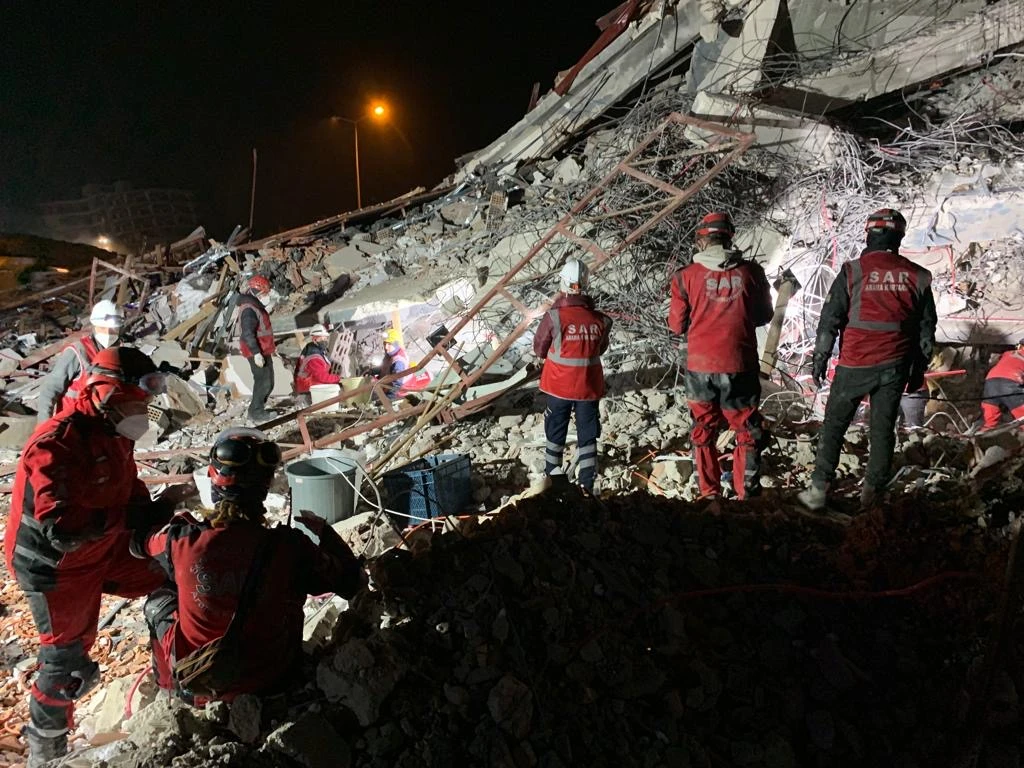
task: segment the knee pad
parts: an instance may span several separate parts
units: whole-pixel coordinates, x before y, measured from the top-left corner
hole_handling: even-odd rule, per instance
[[[59,701],[73,701],[80,698],[95,688],[100,682],[99,664],[91,660],[77,644],[66,647],[43,646],[38,655],[42,666],[33,686],[46,696]]]
[[[154,634],[161,636],[169,625],[173,623],[173,615],[177,608],[177,595],[175,591],[165,588],[161,588],[152,593],[146,600],[143,609],[144,616],[147,624]]]

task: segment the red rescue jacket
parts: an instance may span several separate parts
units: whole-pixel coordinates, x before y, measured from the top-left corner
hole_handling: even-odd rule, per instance
[[[671,298],[668,322],[670,329],[677,334],[687,333],[687,370],[702,373],[730,373],[751,372],[759,369],[755,328],[770,322],[774,314],[768,282],[763,269],[754,261],[743,260],[738,252],[726,251],[721,245],[713,245],[694,255],[694,262],[678,271],[671,281]]]
[[[274,353],[276,348],[270,316],[263,304],[254,296],[247,294],[241,294],[237,301],[234,321],[239,333],[239,345],[242,355],[248,358],[254,357],[257,352],[269,357]],[[249,312],[254,313],[257,319],[254,338],[250,337],[246,330],[246,321],[243,316]]]
[[[81,398],[70,408],[38,425],[21,454],[12,491],[10,515],[5,535],[5,558],[8,568],[25,590],[48,591],[55,587],[58,574],[73,575],[91,570],[108,556],[110,541],[126,531],[127,506],[134,501],[149,501],[149,493],[139,478],[133,455],[133,443],[113,432],[108,421],[97,413],[90,400]],[[89,539],[73,551],[65,552],[54,546],[54,542],[75,537]]]
[[[1018,385],[1024,385],[1024,354],[1017,350],[1012,350],[1002,354],[996,364],[987,374],[986,380],[995,379],[1003,379],[1011,381]]]
[[[596,310],[590,297],[573,294],[559,296],[542,319],[534,338],[533,348],[536,355],[545,360],[540,381],[541,391],[559,398],[571,400],[598,400],[605,394],[605,382],[600,355],[606,351],[609,343],[612,319]]]
[[[312,385],[323,384],[336,384],[340,382],[340,375],[330,373],[330,364],[322,348],[317,344],[309,343],[302,351],[297,364],[294,382],[294,392],[299,393],[308,393]]]
[[[289,673],[301,650],[304,605],[307,595],[335,592],[349,598],[360,588],[361,578],[358,562],[338,535],[324,521],[317,530],[321,543],[319,547],[299,529],[285,526],[269,529],[256,522],[237,522],[218,529],[183,512],[145,541],[146,554],[154,558],[176,584],[178,599],[175,627],[164,637],[164,650],[172,664],[208,642],[223,636],[238,606],[238,600],[260,543],[270,536],[274,543],[241,632],[241,668],[238,683],[220,698],[229,699],[241,693],[255,693],[268,690]]]
[[[86,335],[79,340],[64,347],[73,351],[78,359],[80,373],[71,383],[62,398],[61,410],[67,410],[73,407],[74,402],[79,398],[89,376],[89,369],[99,349],[97,344],[91,335]]]
[[[884,367],[915,359],[931,360],[937,320],[931,286],[931,272],[895,252],[866,250],[859,258],[845,263],[833,283],[820,316],[815,353],[830,353],[837,334],[840,334],[839,366],[855,368]]]

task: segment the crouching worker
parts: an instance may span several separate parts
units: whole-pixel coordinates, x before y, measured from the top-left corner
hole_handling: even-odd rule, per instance
[[[340,376],[331,372],[331,364],[326,347],[330,334],[323,325],[317,324],[310,330],[310,340],[301,351],[297,364],[294,380],[294,390],[297,395],[297,402],[303,407],[308,407],[312,404],[310,390],[312,386],[324,384],[340,384]]]
[[[74,703],[101,682],[100,667],[88,654],[96,638],[102,593],[132,598],[145,596],[165,583],[164,573],[152,565],[129,556],[130,527],[162,526],[170,517],[169,511],[154,503],[139,476],[133,456],[134,442],[148,430],[147,405],[153,396],[163,390],[164,380],[151,359],[136,348],[112,347],[97,351],[85,382],[71,405],[38,426],[22,452],[14,482],[5,540],[6,565],[27,599],[39,637],[39,671],[31,687],[30,724],[24,729],[28,746],[27,767],[36,768],[67,753],[67,733],[74,724]]]
[[[256,429],[231,428],[218,435],[211,450],[209,470],[215,507],[198,519],[182,512],[162,529],[132,538],[132,553],[156,560],[172,580],[175,588],[159,590],[148,598],[144,610],[152,641],[154,670],[159,686],[187,700],[228,700],[241,693],[269,693],[283,687],[301,656],[303,605],[308,594],[334,593],[351,598],[365,585],[363,569],[348,547],[323,519],[302,515],[301,524],[319,539],[319,545],[296,527],[265,527],[263,504],[282,455],[277,445]]]
[[[988,430],[999,426],[1004,417],[1004,412],[1013,420],[1024,419],[1024,339],[1020,339],[1013,350],[1003,353],[996,364],[988,373],[985,381],[981,406],[983,419],[983,429]]]

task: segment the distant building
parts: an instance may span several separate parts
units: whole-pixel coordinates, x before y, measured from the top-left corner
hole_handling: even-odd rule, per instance
[[[51,237],[76,242],[85,242],[118,252],[136,252],[150,248],[157,243],[174,241],[188,235],[196,226],[197,219],[194,197],[191,192],[173,189],[133,189],[131,182],[119,181],[111,185],[90,184],[83,187],[81,199],[57,201],[41,204],[42,217]]]

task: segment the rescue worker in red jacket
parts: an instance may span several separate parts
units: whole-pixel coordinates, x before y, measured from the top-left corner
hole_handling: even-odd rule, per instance
[[[310,340],[301,351],[296,367],[294,382],[294,390],[307,407],[312,402],[309,394],[311,386],[322,384],[338,384],[341,376],[331,373],[331,365],[325,347],[330,335],[323,325],[317,324],[310,331]]]
[[[984,429],[991,429],[999,426],[1005,410],[1015,421],[1024,418],[1024,339],[1020,339],[1015,349],[1002,354],[996,364],[987,374],[983,391],[983,399],[981,405]]]
[[[721,495],[721,469],[716,444],[719,431],[724,422],[734,431],[736,444],[733,454],[733,484],[738,500],[759,494],[760,445],[763,433],[758,406],[761,390],[755,328],[771,321],[774,313],[768,282],[762,267],[731,248],[735,230],[728,213],[715,212],[703,217],[696,232],[698,250],[691,264],[678,271],[671,281],[671,298],[668,325],[675,334],[687,334],[686,386],[693,422],[691,436],[700,493],[707,498]]]
[[[600,356],[608,349],[612,319],[595,309],[593,299],[586,295],[588,284],[588,268],[580,259],[570,258],[560,272],[560,293],[542,319],[534,338],[533,347],[535,354],[544,361],[540,383],[540,390],[548,395],[544,419],[546,439],[545,462],[545,475],[563,474],[563,457],[570,419],[575,414],[577,434],[576,468],[578,485],[584,493],[592,496],[597,473],[597,442],[600,435],[599,403],[605,392],[605,380]]]
[[[239,345],[241,353],[249,362],[253,378],[252,396],[248,412],[249,418],[255,422],[268,421],[277,415],[266,410],[266,402],[274,387],[274,371],[272,357],[276,349],[271,321],[267,307],[270,298],[271,284],[265,276],[255,275],[248,280],[246,293],[241,294],[237,301],[234,320],[239,334]]]
[[[88,370],[98,351],[118,344],[123,321],[123,311],[110,300],[102,300],[93,306],[90,316],[91,333],[66,346],[53,362],[48,373],[41,383],[37,398],[38,424],[46,421],[57,411],[71,407],[81,392],[88,377]]]
[[[181,512],[161,529],[134,535],[131,550],[139,557],[155,559],[175,584],[152,594],[143,609],[153,640],[154,668],[159,686],[189,700],[193,693],[177,686],[172,674],[175,663],[206,644],[224,636],[239,606],[240,595],[259,552],[266,546],[265,561],[256,578],[240,631],[245,640],[238,649],[237,677],[216,697],[228,700],[241,693],[267,693],[287,681],[301,657],[303,606],[307,595],[334,592],[349,599],[365,585],[364,571],[350,549],[324,520],[299,511],[293,526],[266,527],[264,501],[282,457],[278,446],[255,428],[231,428],[218,435],[211,449],[209,472],[215,508],[196,517]]]
[[[148,430],[147,404],[163,387],[163,378],[149,357],[133,347],[111,347],[98,352],[80,397],[68,408],[37,427],[21,454],[13,487],[11,511],[5,537],[5,563],[27,598],[40,639],[39,660],[41,666],[31,689],[30,707],[31,723],[24,729],[29,748],[28,766],[38,766],[67,752],[67,732],[73,725],[74,702],[99,683],[100,669],[88,656],[96,635],[102,593],[133,598],[148,594],[166,581],[159,569],[133,558],[129,552],[130,527],[168,519],[151,501],[145,485],[139,480],[133,454],[134,441]]]
[[[931,272],[900,255],[898,250],[906,231],[906,220],[898,210],[882,208],[871,215],[866,222],[866,247],[859,258],[845,263],[833,283],[820,315],[813,358],[813,379],[818,387],[823,384],[837,335],[839,339],[839,357],[819,436],[815,465],[809,488],[798,495],[801,502],[812,511],[825,507],[830,485],[834,479],[845,434],[864,396],[870,397],[870,454],[861,495],[862,507],[876,505],[890,479],[895,439],[895,425],[903,392],[918,392],[934,349],[937,318],[931,286]]]

